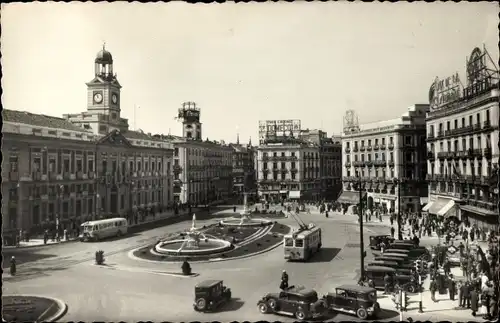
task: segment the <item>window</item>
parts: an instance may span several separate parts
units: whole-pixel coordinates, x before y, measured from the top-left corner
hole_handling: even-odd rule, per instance
[[[99,128],[99,132],[102,133],[106,133],[108,129],[106,125],[100,125]]]
[[[450,121],[447,121],[447,123],[446,130],[449,131],[450,129]]]
[[[472,126],[473,124],[473,116],[469,116],[469,126]]]
[[[485,121],[489,122],[490,120],[490,110],[486,110],[485,113]]]
[[[393,144],[393,137],[389,137],[389,143],[392,144]]]
[[[385,138],[382,138],[382,145],[385,145]]]
[[[482,147],[481,135],[478,135],[477,138],[477,145],[478,149],[481,149]]]
[[[285,246],[288,247],[293,247],[293,239],[291,238],[285,238]]]
[[[479,114],[478,112],[476,116],[477,124],[480,124],[481,120],[480,112]]]
[[[291,179],[294,180],[296,179],[296,173],[291,173]]]
[[[465,118],[462,118],[461,122],[461,126],[464,127],[465,127]]]
[[[303,247],[303,239],[296,239],[295,242],[295,247]]]
[[[458,121],[456,118],[454,121],[454,129],[457,129],[458,127]]]

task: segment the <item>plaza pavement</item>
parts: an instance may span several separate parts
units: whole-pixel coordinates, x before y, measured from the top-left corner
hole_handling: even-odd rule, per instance
[[[305,223],[313,222],[323,229],[323,250],[307,263],[284,262],[282,248],[277,248],[265,254],[233,261],[192,264],[192,270],[200,276],[192,278],[181,277],[171,274],[180,272],[179,264],[153,263],[135,260],[129,257],[130,251],[143,245],[150,244],[169,233],[187,229],[191,224],[187,221],[143,232],[137,235],[116,240],[93,243],[78,243],[55,246],[59,255],[54,258],[43,259],[34,264],[26,264],[25,278],[7,280],[3,288],[4,294],[18,294],[23,293],[40,294],[63,299],[68,305],[68,312],[63,321],[146,321],[240,321],[277,320],[291,322],[296,320],[283,316],[263,315],[258,312],[256,303],[265,293],[278,291],[281,271],[287,269],[291,285],[301,285],[316,289],[320,296],[343,284],[355,284],[359,276],[359,227],[354,216],[333,213],[327,218],[311,207],[311,214],[300,214]],[[204,314],[195,312],[192,307],[194,284],[206,279],[223,279],[226,285],[232,289],[235,300],[216,313]],[[431,308],[432,304],[424,300],[426,307],[422,319],[441,320],[449,318],[447,309]],[[380,320],[399,320],[390,299],[381,297],[380,302],[385,314]],[[367,225],[365,229],[364,245],[368,246],[370,234],[386,234],[387,225]],[[93,253],[99,249],[105,250],[106,266],[95,266]],[[356,321],[356,317],[338,314],[326,319],[338,321]],[[290,217],[279,221],[296,227],[295,220]],[[404,314],[417,318],[416,309]],[[198,225],[211,223],[217,220],[201,220]]]
[[[337,286],[347,283],[353,284],[358,273],[355,269],[359,267],[359,230],[357,225],[343,219],[336,221],[313,213],[300,215],[304,222],[313,222],[323,228],[324,250],[307,263],[289,263],[284,261],[282,248],[276,248],[268,253],[240,260],[199,264],[192,264],[193,271],[200,276],[192,278],[173,276],[171,272],[180,272],[179,264],[149,263],[129,258],[129,251],[142,245],[156,241],[160,235],[189,227],[189,221],[145,232],[140,235],[115,241],[105,241],[92,244],[68,244],[59,257],[41,260],[35,265],[30,265],[26,268],[38,267],[36,274],[20,279],[7,280],[4,285],[4,294],[29,293],[42,294],[63,299],[68,305],[68,313],[62,320],[125,321],[143,320],[160,321],[190,321],[277,320],[291,322],[293,318],[259,314],[256,303],[265,293],[277,291],[282,270],[286,269],[290,277],[290,284],[301,285],[316,289],[320,295],[333,290]],[[217,313],[205,314],[195,312],[192,307],[194,284],[206,279],[223,279],[233,291],[234,301]],[[107,266],[100,267],[93,265],[93,253],[98,249],[104,249]],[[338,314],[330,318],[337,320],[356,320],[352,316]],[[293,217],[278,221],[297,226]],[[70,245],[74,248],[78,246],[78,251],[69,249]],[[214,221],[201,221],[200,225]],[[393,314],[387,320],[395,319]]]

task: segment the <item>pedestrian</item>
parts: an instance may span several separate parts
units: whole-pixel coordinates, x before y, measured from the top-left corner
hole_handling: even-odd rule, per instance
[[[437,284],[435,280],[431,280],[430,285],[431,299],[433,302],[437,302],[436,297],[435,299],[435,294],[437,290]]]
[[[395,230],[393,226],[392,226],[390,230],[391,234],[391,237],[394,238],[394,236]]]
[[[475,317],[478,310],[478,304],[479,298],[478,300],[478,295],[475,289],[471,289],[473,290],[470,293],[470,307],[472,312],[472,316],[474,316]]]
[[[284,269],[282,272],[280,287],[280,289],[284,290],[288,288],[288,282],[289,278],[287,273]]]
[[[392,213],[390,216],[390,223],[392,227],[394,223],[394,219]]]
[[[387,272],[384,277],[384,294],[389,294],[390,290],[391,278]]]
[[[11,276],[15,276],[16,272],[16,261],[15,256],[12,256],[10,262],[10,272]]]
[[[464,298],[465,291],[465,287],[464,283],[463,283],[459,281],[458,284],[458,299],[459,303],[458,307],[462,308],[465,307],[465,296]]]
[[[465,287],[465,306],[466,308],[470,308],[471,306],[471,296],[472,286],[470,282],[466,282]]]
[[[456,284],[455,279],[454,281],[454,277],[451,273],[449,276],[448,285],[448,289],[451,302],[455,300]]]

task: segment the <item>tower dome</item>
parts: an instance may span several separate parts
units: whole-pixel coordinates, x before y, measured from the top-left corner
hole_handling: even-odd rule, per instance
[[[111,64],[113,63],[113,59],[111,53],[105,49],[105,45],[104,44],[102,50],[98,52],[95,59],[95,63],[104,64]]]

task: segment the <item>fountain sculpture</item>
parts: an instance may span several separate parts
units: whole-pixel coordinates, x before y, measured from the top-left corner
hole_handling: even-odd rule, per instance
[[[248,193],[244,193],[244,205],[243,209],[240,213],[240,218],[234,218],[220,221],[220,224],[226,226],[257,226],[268,225],[272,223],[272,221],[265,219],[255,219],[251,217],[251,213],[248,207],[247,194]]]
[[[184,239],[166,240],[160,242],[156,244],[152,251],[154,253],[164,255],[189,256],[204,255],[223,252],[234,248],[230,242],[209,235],[205,235],[201,230],[202,229],[196,227],[196,215],[193,213],[191,228],[184,232]]]

